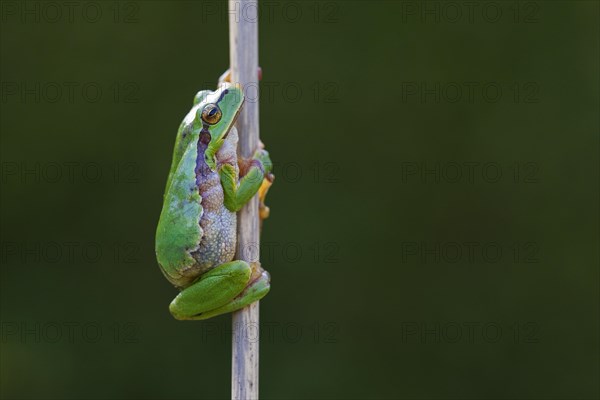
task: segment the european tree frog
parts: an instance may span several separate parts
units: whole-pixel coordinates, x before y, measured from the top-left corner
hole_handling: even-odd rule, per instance
[[[249,161],[237,157],[238,133],[234,125],[244,102],[243,89],[222,79],[217,91],[201,91],[194,97],[193,106],[182,122],[177,134],[172,162],[166,185],[163,206],[156,233],[156,253],[158,262],[166,278],[182,291],[171,303],[169,308],[174,318],[184,320],[200,320],[237,310],[265,296],[270,288],[270,275],[261,268],[259,263],[250,264],[240,260],[233,260],[236,247],[237,223],[236,213],[259,191],[261,202],[261,218],[268,216],[268,208],[264,207],[264,197],[273,179],[271,163],[268,152],[264,150],[262,144]]]

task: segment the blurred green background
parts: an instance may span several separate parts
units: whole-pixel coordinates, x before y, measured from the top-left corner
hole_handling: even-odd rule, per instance
[[[275,162],[276,182],[267,199],[272,211],[263,233],[262,263],[272,274],[272,291],[261,303],[261,398],[365,398],[578,399],[599,397],[598,298],[599,4],[591,1],[478,2],[394,1],[263,2],[260,15],[261,135]],[[53,2],[3,1],[0,27],[1,93],[1,396],[6,399],[111,398],[159,399],[228,398],[230,393],[231,318],[228,314],[206,322],[177,322],[166,309],[176,292],[159,272],[154,253],[154,235],[176,130],[197,90],[212,87],[229,62],[226,3],[218,1]]]

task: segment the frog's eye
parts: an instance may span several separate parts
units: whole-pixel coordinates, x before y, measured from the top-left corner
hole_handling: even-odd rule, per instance
[[[203,121],[209,125],[213,125],[217,123],[221,120],[222,115],[221,111],[217,105],[212,103],[207,105],[203,108],[201,116]]]

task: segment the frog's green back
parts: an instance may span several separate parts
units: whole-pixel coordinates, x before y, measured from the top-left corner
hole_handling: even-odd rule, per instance
[[[202,230],[199,223],[202,215],[201,197],[197,186],[195,173],[198,153],[197,144],[200,127],[194,126],[193,121],[197,107],[194,107],[183,121],[178,133],[173,156],[173,160],[165,191],[163,206],[156,234],[156,253],[158,262],[169,280],[176,285],[180,285],[181,272],[194,265],[195,261],[190,253],[197,250],[202,237]]]
[[[202,125],[196,121],[196,113],[199,107],[199,104],[195,102],[192,108],[185,117],[180,126],[177,133],[173,154],[172,161],[165,190],[165,193],[168,193],[172,178],[178,167],[181,159],[190,142],[197,142]]]

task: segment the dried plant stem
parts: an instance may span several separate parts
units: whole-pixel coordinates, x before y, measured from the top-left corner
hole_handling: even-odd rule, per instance
[[[258,0],[229,0],[230,64],[232,82],[241,84],[247,96],[245,104],[238,118],[237,125],[240,139],[239,144],[239,154],[243,157],[250,158],[259,144],[259,105],[256,97],[250,100],[248,94],[258,94]],[[232,400],[251,400],[258,399],[259,355],[258,325],[259,321],[259,303],[256,302],[245,308],[233,313],[232,374]],[[259,227],[258,198],[256,195],[238,214],[237,258],[250,262],[258,260]],[[253,252],[241,251],[252,247]]]

